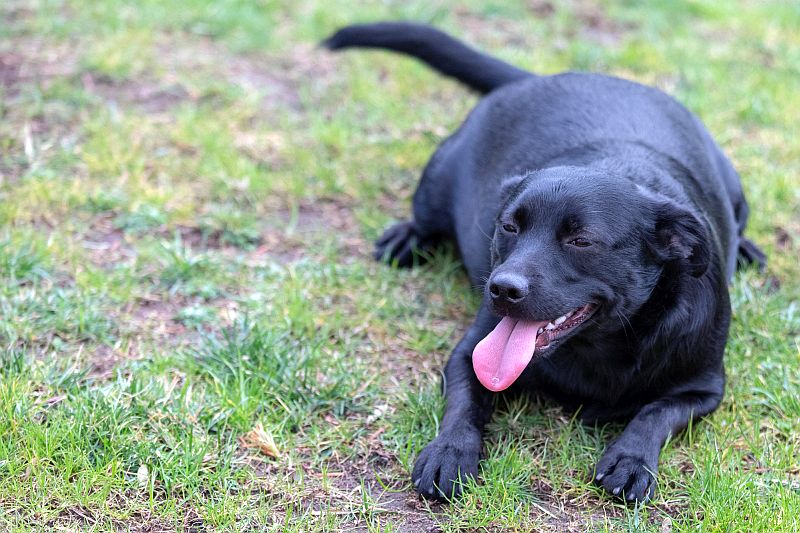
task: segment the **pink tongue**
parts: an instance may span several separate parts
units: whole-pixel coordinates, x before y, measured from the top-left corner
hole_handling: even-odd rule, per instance
[[[505,316],[493,331],[478,343],[473,352],[473,368],[480,382],[488,389],[496,392],[508,388],[520,375],[528,365],[534,353],[537,337],[538,328],[545,326],[547,322],[539,322],[516,320]]]

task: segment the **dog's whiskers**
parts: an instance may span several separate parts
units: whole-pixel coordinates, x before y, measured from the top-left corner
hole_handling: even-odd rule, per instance
[[[626,340],[628,340],[628,328],[629,328],[634,338],[637,338],[635,331],[628,317],[624,315],[618,310],[615,309],[615,313],[619,319],[626,337]],[[627,322],[627,327],[625,326]]]

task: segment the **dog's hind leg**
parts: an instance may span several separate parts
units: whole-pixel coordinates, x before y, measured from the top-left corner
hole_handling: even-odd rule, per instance
[[[763,271],[766,266],[766,255],[755,243],[748,239],[744,235],[749,215],[749,207],[744,195],[741,183],[741,178],[732,165],[708,134],[707,143],[715,157],[715,164],[722,179],[729,198],[735,221],[738,240],[733,244],[737,247],[735,264],[730,264],[728,274],[730,280],[734,270],[743,268],[753,264],[757,265],[759,271]]]
[[[400,267],[412,267],[415,262],[422,263],[427,259],[427,255],[436,245],[441,240],[434,235],[426,234],[420,227],[414,219],[398,223],[388,228],[376,242],[374,254],[375,259]]]
[[[735,215],[738,227],[738,237],[739,235],[737,258],[737,265],[739,268],[746,267],[752,264],[757,265],[759,271],[763,271],[766,266],[766,255],[755,243],[744,236],[744,233],[749,213],[749,208],[742,195],[741,201],[734,205]]]
[[[738,263],[741,268],[752,264],[756,264],[759,271],[763,271],[766,266],[766,254],[754,243],[743,236],[740,236],[738,250]]]
[[[425,262],[435,247],[443,241],[453,237],[452,218],[450,214],[452,201],[449,184],[450,176],[442,172],[446,141],[434,155],[424,170],[413,200],[413,219],[398,223],[390,227],[376,240],[374,255],[376,260],[402,267],[408,267]]]

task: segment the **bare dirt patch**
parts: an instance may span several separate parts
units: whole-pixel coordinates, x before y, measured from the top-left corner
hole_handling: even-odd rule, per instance
[[[626,33],[634,28],[633,25],[616,20],[609,16],[607,9],[601,2],[588,0],[574,0],[563,4],[564,8],[570,10],[578,23],[577,27],[570,30],[573,38],[590,41],[604,46],[611,46],[619,44]],[[482,16],[463,8],[456,8],[454,14],[465,33],[478,41],[488,42],[487,46],[493,46],[497,43],[533,49],[536,43],[520,28],[519,24],[508,18]],[[553,16],[562,4],[545,0],[529,0],[526,7],[537,20],[545,21]]]
[[[63,146],[75,144],[78,134],[76,110],[56,99],[42,98],[43,94],[55,83],[77,73],[77,55],[72,43],[49,43],[40,37],[29,35],[16,35],[6,40],[0,39],[0,97],[3,101],[0,107],[0,137],[7,151],[0,162],[0,184],[7,180],[13,183],[28,170],[39,166]]]
[[[231,252],[237,248],[226,242],[224,231],[216,229],[212,229],[195,226],[179,225],[169,230],[165,229],[160,232],[161,236],[166,239],[172,239],[176,233],[179,235],[181,242],[185,245],[195,249],[212,250]]]
[[[6,92],[13,95],[20,78],[20,72],[23,61],[23,57],[10,51],[5,53],[0,53],[0,85]]]
[[[111,347],[106,345],[100,345],[89,354],[89,359],[90,367],[89,372],[92,377],[103,378],[109,378],[113,375],[113,370],[124,357],[124,355],[120,354]]]
[[[128,244],[124,231],[116,227],[112,215],[102,215],[94,220],[89,230],[80,239],[83,247],[87,250],[88,256],[94,265],[110,268],[123,262],[133,260],[136,254],[132,247]]]
[[[18,35],[9,41],[9,49],[5,50],[0,46],[0,85],[8,97],[15,97],[20,93],[24,85],[29,84],[41,87],[45,90],[58,80],[67,80],[71,83],[80,83],[86,92],[99,98],[107,104],[116,104],[123,107],[128,107],[147,113],[161,113],[188,99],[189,95],[186,89],[177,83],[163,83],[147,77],[136,79],[116,79],[83,70],[78,60],[83,56],[82,44],[75,41],[56,43],[34,35]]]
[[[292,209],[284,207],[275,210],[265,223],[261,245],[249,255],[251,260],[255,265],[266,261],[295,262],[303,258],[312,259],[320,259],[314,255],[321,244],[334,240],[337,248],[348,258],[362,260],[370,254],[372,247],[363,237],[354,215],[353,206],[341,201],[320,199],[315,201],[304,201]]]
[[[527,3],[528,8],[536,17],[544,19],[549,18],[555,13],[556,9],[553,3],[547,0],[529,0]]]
[[[382,523],[386,523],[390,517],[396,531],[403,533],[437,533],[442,530],[434,517],[436,512],[441,509],[441,505],[434,503],[425,503],[416,493],[394,486],[386,486],[384,482],[378,480],[373,472],[368,473],[352,471],[347,473],[343,472],[341,477],[333,477],[333,485],[344,498],[352,499],[354,502],[363,501],[363,493],[366,492],[369,497],[375,504],[369,511],[383,518]],[[352,531],[366,532],[370,530],[365,521],[352,521]]]
[[[287,106],[295,110],[303,109],[301,89],[307,89],[312,81],[314,90],[323,90],[332,84],[336,77],[336,59],[330,54],[324,54],[310,43],[305,43],[284,51],[280,55],[260,56],[238,56],[223,73],[229,81],[249,91],[266,91],[263,101],[266,107]]]
[[[119,80],[90,73],[85,73],[80,77],[84,88],[89,93],[97,96],[107,103],[129,107],[145,113],[163,113],[191,98],[188,92],[182,85],[176,83],[164,85],[153,79]]]
[[[574,4],[574,14],[580,25],[578,32],[581,39],[596,43],[603,46],[612,46],[620,44],[626,32],[635,28],[630,24],[625,24],[610,17],[605,6],[596,2],[589,2],[581,1]]]
[[[512,46],[533,48],[535,43],[520,30],[519,25],[509,18],[491,18],[476,14],[467,8],[458,7],[452,12],[458,22],[459,29],[463,29],[465,38],[480,43],[484,43],[485,48],[490,50],[500,45],[512,45]]]
[[[776,247],[781,251],[787,251],[795,248],[796,238],[791,234],[795,233],[789,228],[777,226],[774,228],[774,232]]]
[[[233,243],[234,239],[226,235],[225,230],[194,225],[180,224],[171,227],[163,226],[155,230],[155,234],[166,240],[172,240],[177,234],[182,244],[193,249],[213,251],[227,257],[246,253],[246,263],[250,266],[260,266],[268,262],[291,263],[304,259],[318,259],[315,250],[333,240],[335,247],[344,252],[347,257],[364,258],[370,255],[372,247],[362,236],[360,226],[356,220],[353,207],[347,202],[333,199],[303,200],[292,209],[277,202],[270,212],[259,220],[258,235],[251,239],[248,246],[240,246]],[[105,230],[99,232],[94,239],[100,241],[99,248],[108,240],[111,249],[125,239],[124,232],[105,226]]]
[[[127,311],[132,318],[137,330],[147,331],[150,336],[179,339],[187,333],[187,328],[174,319],[183,306],[175,300],[161,300],[153,297],[152,299],[140,299],[135,306],[130,306]]]
[[[56,79],[68,79],[82,84],[83,88],[103,101],[147,113],[164,113],[185,101],[198,102],[203,95],[178,81],[199,72],[238,87],[247,93],[260,95],[264,109],[288,108],[296,110],[303,108],[302,91],[307,90],[312,79],[314,90],[322,90],[336,80],[336,59],[330,54],[320,53],[312,43],[305,43],[277,53],[234,54],[221,42],[185,34],[160,34],[154,47],[160,73],[149,72],[137,78],[115,79],[82,69],[78,60],[84,56],[84,43],[76,41],[56,43],[37,35],[20,33],[5,43],[0,43],[0,86],[7,97],[17,96],[24,84],[34,84],[46,88]],[[0,13],[9,23],[29,17],[30,10],[10,8]]]
[[[233,54],[221,43],[205,38],[190,39],[182,34],[180,40],[165,37],[157,46],[159,59],[168,72],[203,72],[240,88],[247,93],[261,95],[261,103],[265,109],[287,108],[297,110],[303,107],[301,91],[309,86],[311,79],[318,90],[334,82],[336,75],[335,61],[330,54],[320,53],[311,43],[299,45],[278,54]]]
[[[228,257],[243,257],[247,266],[262,266],[269,263],[289,263],[308,259],[313,260],[322,243],[335,239],[335,246],[345,249],[348,257],[358,258],[368,254],[371,249],[364,241],[349,205],[331,200],[301,202],[295,209],[277,208],[269,219],[263,222],[257,245],[250,249],[243,249],[225,242],[222,232],[194,226],[179,225],[168,230],[165,226],[154,233],[166,239],[172,239],[177,231],[184,246]],[[117,347],[101,345],[87,354],[92,374],[97,377],[109,377],[121,362],[141,357],[146,352],[148,343],[156,342],[173,347],[195,342],[200,334],[196,329],[181,322],[179,318],[181,311],[189,306],[200,304],[216,308],[218,321],[213,322],[214,328],[230,324],[238,314],[238,304],[230,298],[207,300],[166,293],[166,289],[154,289],[148,294],[138,298],[123,308],[115,319],[124,328],[125,338],[130,339],[130,344],[122,351]],[[93,264],[110,269],[136,260],[136,251],[131,239],[135,239],[115,226],[113,214],[105,213],[94,218],[88,231],[79,238]]]
[[[80,56],[77,43],[71,42],[54,43],[34,35],[20,35],[0,44],[0,83],[5,89],[8,96],[15,96],[19,93],[20,85],[30,83],[47,87],[56,79],[72,76],[78,71],[78,60]]]
[[[16,97],[26,83],[46,89],[58,80],[67,80],[71,83],[81,83],[87,93],[97,96],[107,103],[116,103],[125,107],[131,107],[147,113],[156,113],[165,111],[188,98],[188,92],[178,84],[163,85],[153,79],[117,80],[83,70],[80,65],[80,60],[84,55],[84,45],[81,41],[55,42],[37,35],[25,33],[15,36],[8,41],[8,49],[0,48],[0,84],[8,97]],[[31,14],[25,10],[16,10],[13,18],[22,20]]]
[[[158,294],[137,299],[116,311],[112,311],[115,322],[121,327],[121,340],[112,345],[102,344],[84,350],[85,358],[91,377],[98,379],[107,379],[113,377],[115,371],[121,364],[147,357],[151,354],[154,346],[161,350],[168,348],[177,348],[198,342],[202,335],[201,331],[179,321],[179,314],[182,309],[196,303],[192,300],[175,296],[171,297],[165,295],[163,300]],[[230,300],[220,299],[209,304],[219,310],[219,324],[215,323],[214,327],[230,324],[229,318],[235,311],[236,304]]]
[[[397,531],[409,533],[428,532],[432,533],[441,531],[435,516],[442,505],[426,502],[413,492],[408,490],[405,482],[391,481],[398,476],[389,472],[398,466],[385,452],[386,457],[376,457],[374,453],[354,459],[343,459],[324,474],[317,471],[306,470],[304,474],[307,481],[305,491],[297,496],[299,504],[313,514],[335,514],[344,518],[339,531],[366,532],[370,530],[368,522],[377,520],[382,524],[391,523]],[[280,472],[282,467],[274,466],[266,472],[267,477],[279,475],[294,475],[289,472]]]

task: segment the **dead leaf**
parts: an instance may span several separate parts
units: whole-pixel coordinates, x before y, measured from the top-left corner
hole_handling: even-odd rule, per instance
[[[260,422],[255,425],[253,429],[242,437],[240,439],[241,442],[245,447],[258,449],[262,453],[270,457],[279,458],[280,454],[272,436],[264,429],[262,424]]]

